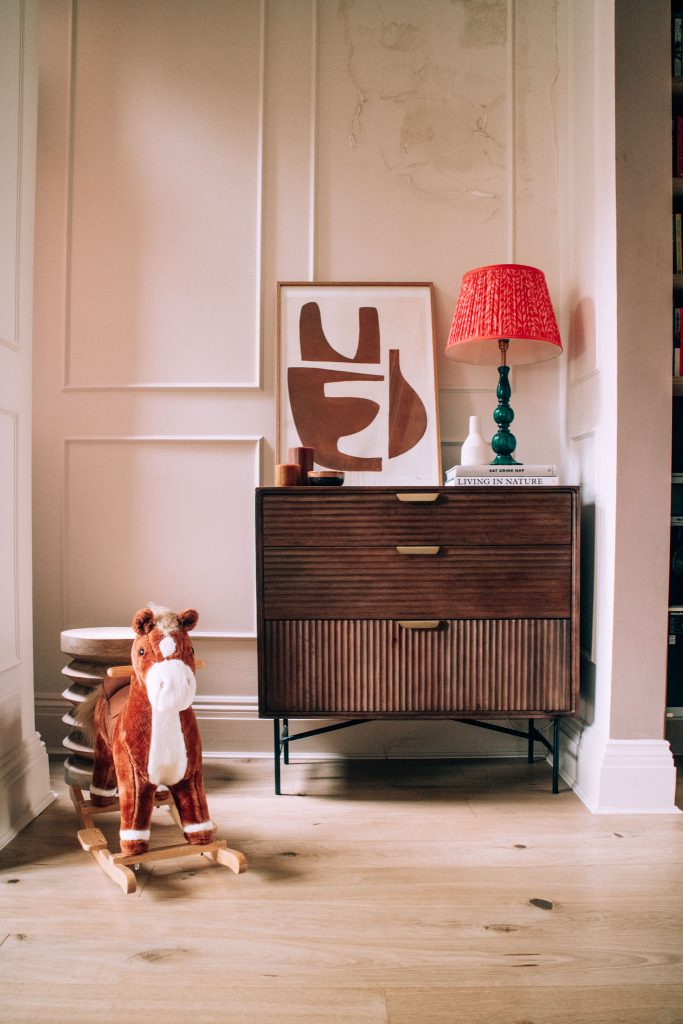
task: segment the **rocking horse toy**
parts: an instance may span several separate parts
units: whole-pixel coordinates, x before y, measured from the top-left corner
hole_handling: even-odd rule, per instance
[[[193,608],[178,613],[153,605],[136,612],[132,624],[135,635],[131,655],[132,665],[109,668],[104,684],[79,707],[77,719],[84,732],[93,734],[94,765],[89,801],[77,787],[71,786],[71,796],[84,828],[78,834],[79,842],[126,893],[135,891],[135,877],[127,865],[200,853],[240,874],[247,866],[242,853],[228,849],[225,840],[215,840],[216,829],[210,818],[202,777],[201,741],[192,703],[196,689],[194,670],[204,664],[195,658],[189,633],[197,624],[198,614]],[[150,824],[154,806],[167,805],[183,832],[184,843],[150,850]],[[105,835],[93,824],[93,815],[113,811],[120,811],[120,853],[110,852]]]

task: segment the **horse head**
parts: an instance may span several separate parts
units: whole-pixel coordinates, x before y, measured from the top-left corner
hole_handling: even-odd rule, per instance
[[[179,712],[191,707],[196,691],[194,650],[188,633],[196,626],[199,616],[196,610],[190,608],[178,613],[153,605],[139,610],[134,617],[132,625],[136,635],[132,648],[132,663],[137,681],[145,688],[147,697],[153,710],[161,712]]]

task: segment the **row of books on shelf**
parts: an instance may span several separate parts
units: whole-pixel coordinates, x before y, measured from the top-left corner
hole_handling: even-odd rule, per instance
[[[683,115],[676,115],[672,120],[672,173],[674,177],[678,177],[683,176]]]
[[[671,68],[672,79],[683,80],[683,14],[677,14],[672,17],[672,26],[671,37],[672,41]],[[677,114],[672,120],[672,138],[673,176],[683,177],[683,116]],[[673,313],[673,348],[672,371],[674,377],[683,376],[681,333],[683,309],[674,306]],[[673,273],[678,274],[683,273],[683,219],[681,213],[673,213]]]
[[[683,78],[683,15],[675,15],[672,19],[672,76],[675,80]]]
[[[683,273],[683,214],[679,213],[672,214],[673,272],[677,274]]]
[[[683,376],[681,333],[683,326],[683,308],[678,307],[674,307],[673,312],[673,361],[672,370],[673,376]]]
[[[482,464],[465,466],[459,465],[453,467],[446,472],[446,486],[518,487],[529,486],[546,486],[558,484],[558,470],[556,465],[549,464],[533,465],[522,464],[512,465],[495,465]]]

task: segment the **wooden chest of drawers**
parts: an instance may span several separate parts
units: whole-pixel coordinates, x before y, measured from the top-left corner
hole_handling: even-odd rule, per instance
[[[435,718],[551,717],[575,714],[578,696],[578,575],[579,495],[576,487],[504,488],[264,488],[257,490],[257,537],[259,713],[268,718]]]

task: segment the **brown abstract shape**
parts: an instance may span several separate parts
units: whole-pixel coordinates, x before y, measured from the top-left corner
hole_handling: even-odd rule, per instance
[[[385,378],[381,375],[367,374],[302,367],[288,368],[288,388],[291,408],[297,432],[302,444],[314,448],[316,463],[326,468],[353,471],[382,471],[382,459],[352,456],[339,451],[338,444],[341,437],[362,431],[375,419],[380,407],[375,401],[358,397],[327,397],[324,393],[325,384],[339,381],[360,380],[380,381]]]
[[[380,338],[378,314],[376,307],[359,307],[359,337],[358,346],[355,356],[351,357],[339,353],[328,341],[323,330],[319,305],[315,302],[308,302],[303,305],[300,312],[299,332],[300,336],[301,356],[303,361],[380,364]]]
[[[427,427],[427,417],[424,405],[418,394],[408,383],[403,376],[400,367],[398,350],[390,349],[389,396],[389,429],[388,450],[389,458],[394,458],[412,449],[424,435]]]

